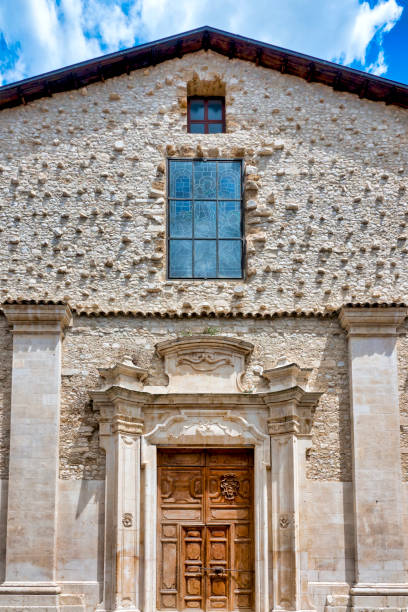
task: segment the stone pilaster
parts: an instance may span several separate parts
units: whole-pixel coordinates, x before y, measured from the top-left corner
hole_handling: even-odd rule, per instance
[[[353,486],[355,521],[355,583],[351,590],[353,610],[388,608],[400,609],[408,607],[408,588],[404,557],[402,514],[402,491],[400,457],[400,422],[398,392],[397,349],[397,326],[403,322],[407,314],[406,308],[343,308],[340,314],[340,323],[348,331],[349,365],[353,454]]]
[[[59,429],[62,338],[65,327],[70,324],[71,314],[68,306],[48,304],[40,305],[10,304],[3,306],[4,312],[13,330],[13,349],[10,448],[6,556],[6,582],[0,586],[0,609],[58,609],[58,597],[59,589],[56,584],[56,512],[59,448]]]
[[[143,429],[143,393],[133,393],[142,389],[142,383],[147,373],[133,365],[127,357],[124,362],[108,370],[101,370],[101,375],[108,381],[105,389],[91,393],[94,406],[100,413],[100,442],[106,453],[105,526],[105,554],[103,610],[111,612],[125,609],[129,612],[139,612],[144,595],[140,592],[140,476],[141,436]]]
[[[271,438],[271,488],[272,510],[273,588],[273,610],[304,610],[309,608],[307,586],[302,584],[301,553],[299,531],[300,525],[299,508],[300,489],[303,476],[305,452],[311,443],[311,430],[314,411],[321,393],[307,390],[307,380],[311,370],[301,369],[295,364],[287,364],[264,372],[264,377],[268,379],[271,393],[266,396],[264,401],[269,407],[268,427]]]

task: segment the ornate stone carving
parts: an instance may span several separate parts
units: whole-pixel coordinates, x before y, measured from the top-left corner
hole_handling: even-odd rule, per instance
[[[133,517],[131,513],[124,513],[122,519],[122,523],[125,528],[129,528],[133,526]]]
[[[101,377],[105,379],[108,386],[116,386],[134,390],[142,390],[144,381],[147,377],[147,371],[134,365],[130,357],[125,356],[122,363],[119,363],[110,368],[103,368],[99,370]]]
[[[234,474],[226,474],[221,477],[220,484],[221,492],[224,497],[228,500],[234,500],[237,495],[238,495],[240,487],[240,483]]]
[[[290,517],[286,514],[284,514],[280,516],[279,521],[279,525],[281,529],[286,529],[290,526],[291,520],[290,522]]]
[[[153,430],[144,436],[145,441],[154,444],[170,444],[174,443],[187,445],[203,443],[204,445],[211,444],[219,445],[221,440],[231,439],[234,445],[259,443],[267,440],[268,436],[260,431],[252,424],[242,417],[234,414],[228,410],[214,410],[204,416],[200,410],[186,410],[178,414],[170,416],[166,421],[155,426]]]
[[[189,365],[195,372],[212,372],[218,368],[224,366],[229,366],[233,367],[233,364],[230,358],[226,357],[217,358],[217,353],[204,353],[192,353],[190,357],[186,356],[180,358],[176,361],[178,366],[185,365]]]
[[[269,407],[270,412],[268,422],[269,433],[273,436],[287,434],[293,434],[297,436],[310,436],[313,422],[313,415],[322,392],[308,390],[308,380],[311,370],[302,368],[293,362],[289,364],[280,364],[275,368],[264,371],[263,376],[268,379],[270,388],[265,397],[265,402]]]
[[[295,363],[282,363],[286,360],[281,359],[275,368],[264,370],[262,376],[268,380],[269,384],[269,391],[279,391],[297,386],[307,390],[307,385],[308,379],[312,370],[305,368],[301,368]]]
[[[244,341],[222,336],[209,336],[204,335],[161,342],[156,347],[159,355],[164,357],[165,363],[165,370],[169,378],[168,392],[190,392],[193,388],[196,393],[220,392],[225,393],[243,392],[242,381],[245,371],[245,358],[253,349],[253,345]]]

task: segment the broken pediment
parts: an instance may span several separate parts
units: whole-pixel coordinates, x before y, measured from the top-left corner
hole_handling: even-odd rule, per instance
[[[262,376],[269,382],[269,391],[279,391],[292,388],[298,386],[305,390],[308,388],[308,380],[312,370],[308,368],[301,368],[295,363],[289,363],[284,359],[279,360],[274,368],[264,370]]]
[[[201,335],[161,342],[156,347],[158,354],[165,359],[165,371],[169,378],[168,392],[180,393],[234,393],[243,391],[242,380],[245,373],[245,359],[252,351],[254,347],[251,343],[229,337]]]

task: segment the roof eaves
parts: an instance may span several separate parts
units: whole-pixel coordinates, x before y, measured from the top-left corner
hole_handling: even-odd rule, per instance
[[[314,81],[376,101],[408,107],[408,86],[397,82],[296,52],[210,27],[206,26],[193,30],[75,64],[14,83],[0,87],[0,109],[20,105],[55,93],[72,90],[96,82],[156,64],[204,49],[210,49],[225,56],[253,62],[257,65],[301,77],[309,81]]]

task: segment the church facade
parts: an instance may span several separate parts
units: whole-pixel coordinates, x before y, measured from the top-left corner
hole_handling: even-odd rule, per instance
[[[176,612],[187,609],[234,612],[407,610],[408,606],[408,360],[407,259],[408,86],[206,27],[1,88],[0,215],[0,344],[0,610]]]

